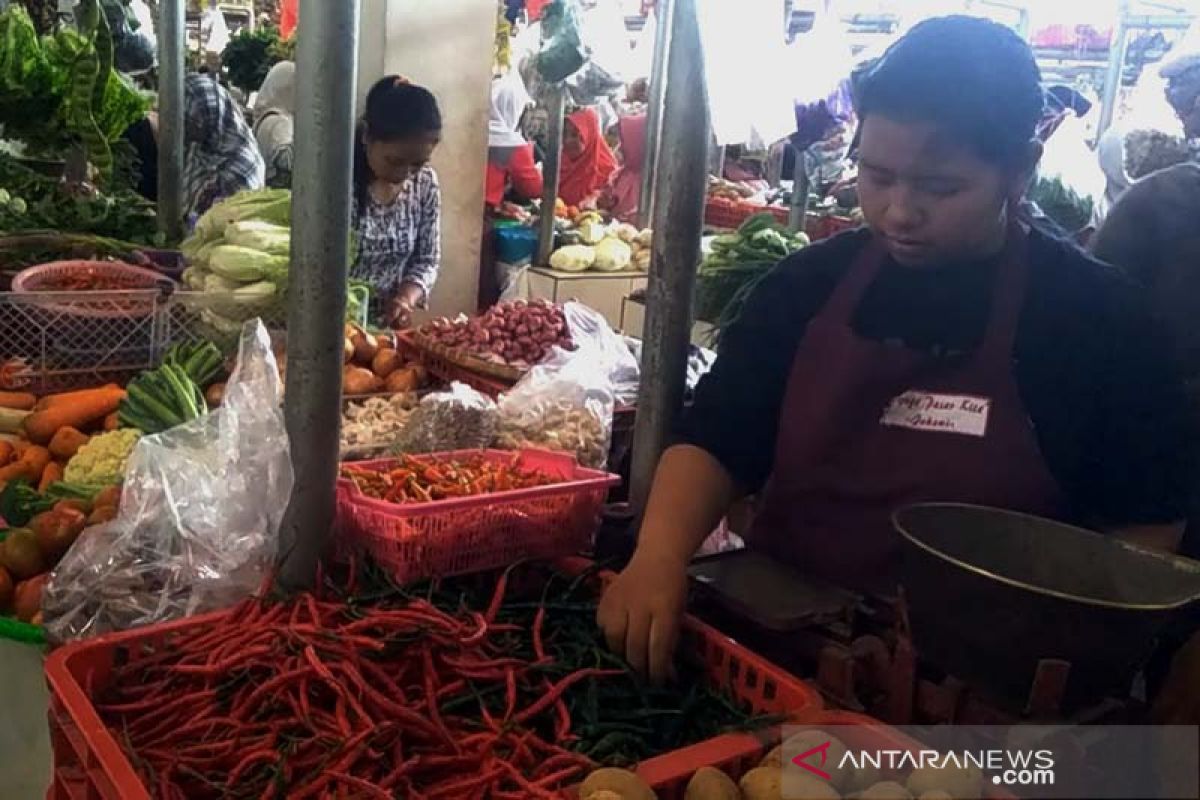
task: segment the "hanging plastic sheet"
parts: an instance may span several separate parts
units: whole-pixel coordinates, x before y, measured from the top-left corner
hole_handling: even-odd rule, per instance
[[[713,127],[718,145],[747,144],[760,149],[789,135],[795,128],[793,101],[794,77],[787,66],[782,8],[778,0],[696,0],[707,88]]]

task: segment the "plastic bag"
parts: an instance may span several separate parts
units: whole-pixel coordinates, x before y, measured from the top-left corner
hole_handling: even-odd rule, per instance
[[[601,469],[606,465],[610,446],[615,400],[607,367],[595,357],[598,351],[584,347],[572,352],[557,348],[548,360],[532,368],[499,402],[499,424],[495,444],[502,449],[538,448],[570,453],[584,466]]]
[[[558,0],[545,8],[542,17],[542,45],[536,59],[537,70],[543,80],[549,83],[559,83],[577,72],[585,63],[587,55],[581,41],[578,11],[573,0]]]
[[[603,374],[609,382],[609,390],[617,404],[628,405],[636,402],[640,377],[639,359],[631,350],[624,337],[614,331],[603,316],[598,312],[581,303],[572,301],[564,304],[563,309],[567,325],[579,356],[593,361],[591,368]]]
[[[177,619],[230,606],[257,590],[275,560],[280,523],[292,489],[293,473],[281,401],[283,389],[267,331],[258,319],[243,327],[237,366],[227,386],[222,409],[158,435],[142,438],[129,459],[118,518],[81,536],[52,573],[43,598],[43,611],[49,639],[61,642]]]
[[[497,407],[493,400],[464,384],[453,382],[447,391],[428,395],[420,402],[392,447],[392,454],[445,452],[458,450],[486,448],[492,441],[497,427]]]

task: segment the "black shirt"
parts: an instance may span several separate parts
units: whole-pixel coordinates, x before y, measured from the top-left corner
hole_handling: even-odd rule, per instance
[[[1116,270],[1090,258],[1072,244],[1034,230],[1029,241],[1030,276],[1014,349],[1014,368],[1018,387],[1050,470],[1071,503],[1075,522],[1098,526],[1168,523],[1184,519],[1197,444],[1180,377],[1160,326],[1150,316],[1140,292]],[[778,420],[795,352],[809,320],[819,311],[870,235],[861,229],[809,247],[780,263],[751,295],[740,321],[727,331],[712,372],[699,384],[695,403],[682,422],[682,441],[701,447],[718,459],[746,491],[761,489],[772,468]],[[907,269],[889,260],[864,295],[851,322],[858,335],[875,340],[901,340],[910,347],[936,354],[960,354],[978,347],[986,327],[994,275],[999,259],[928,270]]]

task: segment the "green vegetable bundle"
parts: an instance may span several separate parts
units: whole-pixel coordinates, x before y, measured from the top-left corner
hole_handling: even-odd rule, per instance
[[[198,418],[208,411],[202,389],[186,371],[175,363],[165,362],[157,369],[142,374],[129,383],[126,398],[120,403],[119,414],[120,424],[124,427],[137,429],[148,434],[159,433]]]
[[[128,127],[146,115],[150,102],[113,69],[113,40],[106,16],[101,12],[97,0],[84,0],[79,9],[79,30],[64,28],[40,39],[25,8],[14,4],[0,14],[0,121],[7,137],[24,141],[33,153],[50,153],[57,156],[76,145],[84,147],[89,160],[106,180],[113,175],[112,145]]]
[[[701,264],[698,275],[697,290],[697,318],[715,324],[718,340],[721,333],[738,318],[747,298],[763,277],[773,269],[777,263],[810,243],[805,234],[792,232],[777,223],[772,214],[764,213],[748,218],[735,233],[718,237],[713,241],[712,252]]]
[[[111,241],[96,242],[96,255],[118,255],[130,245],[157,245],[162,243],[157,229],[155,206],[132,190],[119,187],[115,180],[102,191],[89,184],[73,184],[32,170],[8,155],[0,154],[0,190],[9,194],[9,202],[0,204],[0,232],[61,231],[76,235],[88,235]],[[123,147],[113,149],[119,165],[123,156]],[[75,245],[87,245],[76,240]]]
[[[216,346],[209,342],[199,342],[187,344],[177,344],[170,349],[164,358],[164,362],[180,370],[201,388],[209,386],[220,372],[224,363],[224,356]]]

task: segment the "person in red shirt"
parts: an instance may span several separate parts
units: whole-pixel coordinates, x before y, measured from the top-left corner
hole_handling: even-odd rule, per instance
[[[518,74],[512,73],[493,80],[489,126],[489,148],[485,195],[486,205],[493,209],[502,202],[509,187],[514,195],[525,200],[540,197],[543,189],[542,177],[535,163],[533,145],[525,140],[519,131],[520,119],[525,110],[532,102]]]

